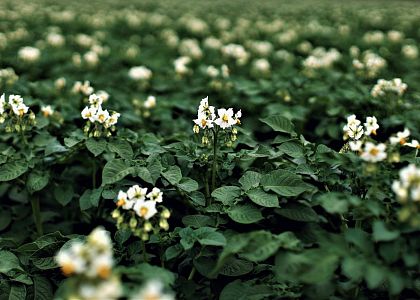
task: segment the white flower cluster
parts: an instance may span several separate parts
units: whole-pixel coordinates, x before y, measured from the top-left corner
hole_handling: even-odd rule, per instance
[[[186,56],[182,56],[176,59],[175,59],[173,63],[175,71],[178,76],[184,76],[190,73],[191,73],[191,69],[188,66],[191,62],[192,61],[190,57]]]
[[[35,119],[35,115],[24,102],[22,97],[19,95],[9,95],[7,103],[6,100],[5,94],[0,95],[0,124],[5,123],[5,132],[23,132],[27,130],[36,123]]]
[[[11,86],[17,81],[19,77],[18,76],[15,72],[13,68],[7,68],[3,69],[0,69],[0,88],[7,86]]]
[[[13,113],[18,117],[22,117],[28,112],[29,108],[29,107],[24,104],[23,98],[19,95],[9,95],[8,102],[6,104],[5,95],[4,93],[0,98],[0,115],[1,115],[5,113],[7,108],[10,108]]]
[[[132,295],[129,299],[132,300],[173,300],[175,299],[173,295],[171,294],[164,293],[163,290],[164,286],[163,286],[162,282],[156,280],[152,280],[147,282],[146,282],[142,288],[137,292]]]
[[[336,49],[325,50],[325,48],[320,47],[316,47],[312,52],[311,55],[306,58],[302,63],[304,68],[307,69],[311,70],[316,69],[327,69],[331,67],[334,63],[340,59],[341,55]]]
[[[384,59],[380,56],[370,51],[365,51],[360,59],[354,59],[352,63],[357,73],[368,78],[372,78],[378,75],[381,70],[385,68],[387,64],[385,59]]]
[[[384,97],[389,95],[393,95],[402,96],[406,90],[407,88],[407,84],[406,84],[399,78],[395,78],[393,79],[388,81],[383,79],[378,79],[377,84],[373,87],[371,91],[371,95],[375,98]]]
[[[215,106],[209,106],[208,101],[208,96],[207,98],[202,99],[199,106],[198,111],[197,119],[193,120],[196,125],[194,129],[195,134],[199,132],[199,128],[206,129],[214,128],[214,123],[222,129],[226,129],[238,124],[240,124],[240,119],[242,115],[241,110],[235,113],[232,108],[227,109],[223,108],[217,110],[218,117],[216,117],[215,110]]]
[[[111,135],[111,131],[115,131],[115,126],[117,123],[120,116],[120,113],[113,111],[111,113],[107,110],[102,108],[102,104],[104,98],[95,94],[89,95],[89,106],[87,106],[82,110],[81,115],[83,119],[88,120],[88,122],[85,127],[85,134],[91,132],[94,137],[98,137],[102,135],[109,136]],[[92,131],[91,125],[95,128]]]
[[[245,49],[242,45],[236,44],[230,44],[223,46],[221,49],[222,54],[227,58],[231,58],[235,60],[237,65],[245,65],[248,61],[250,55]]]
[[[79,81],[76,81],[73,86],[72,91],[73,93],[80,94],[87,96],[91,95],[94,91],[93,87],[91,86],[89,81],[84,81],[83,83]],[[59,82],[58,84],[61,88],[63,86],[62,84],[63,82]],[[65,85],[65,78],[64,80],[64,85]]]
[[[375,145],[373,142],[361,140],[363,135],[367,136],[376,135],[376,132],[379,127],[376,117],[372,116],[366,118],[366,122],[361,126],[361,121],[357,119],[355,115],[352,115],[347,118],[347,124],[343,127],[345,140],[349,138],[352,140],[349,143],[350,149],[354,152],[358,152],[363,160],[369,162],[373,162],[373,163],[385,160],[387,157],[386,148],[386,144],[380,143]]]
[[[402,203],[405,203],[409,199],[416,202],[420,202],[420,169],[413,164],[411,164],[406,167],[400,170],[399,174],[400,178],[399,180],[395,180],[392,185],[392,189]]]
[[[414,139],[413,138],[411,142],[408,142],[408,138],[409,138],[411,133],[409,129],[407,128],[400,132],[398,132],[394,135],[393,135],[389,138],[390,144],[394,145],[398,145],[411,147],[413,148],[420,149],[420,144],[418,140]]]
[[[61,249],[56,256],[56,261],[61,268],[64,275],[69,276],[74,274],[83,275],[89,278],[98,278],[107,279],[111,274],[112,268],[114,263],[113,258],[112,242],[108,232],[99,226],[91,232],[87,238],[86,242],[75,241],[71,243],[70,247]]]
[[[36,62],[40,57],[41,53],[39,49],[34,47],[27,46],[22,48],[18,51],[18,58],[25,62],[30,63]]]
[[[152,71],[146,67],[144,66],[134,66],[136,67],[132,67],[129,71],[128,74],[130,78],[136,81],[149,81],[152,77]]]
[[[344,133],[343,138],[345,140],[349,139],[356,141],[360,139],[363,135],[369,136],[372,135],[376,135],[376,132],[379,127],[376,117],[372,116],[373,117],[367,117],[363,127],[360,120],[353,114],[347,118],[347,124],[343,128]]]
[[[218,78],[216,77],[228,78],[229,76],[229,68],[226,66],[228,65],[223,64],[220,68],[220,69],[212,65],[208,66],[206,69],[206,75],[211,78]]]
[[[69,276],[78,276],[82,279],[76,289],[71,291],[76,295],[71,295],[80,299],[118,299],[122,293],[120,282],[117,277],[112,276],[112,269],[114,264],[112,244],[109,232],[105,231],[102,227],[98,227],[90,233],[85,242],[77,241],[72,241],[69,247],[63,247],[56,255],[55,260],[60,267],[64,275]]]
[[[197,60],[201,59],[203,55],[203,53],[197,40],[195,39],[185,39],[183,40],[182,40],[179,46],[179,53],[183,56],[188,57],[192,59]]]
[[[407,45],[402,46],[401,52],[405,58],[412,60],[417,59],[417,58],[419,54],[418,46],[409,44]]]
[[[149,232],[153,230],[158,231],[159,229],[154,228],[151,220],[158,212],[157,205],[163,202],[163,193],[159,188],[155,187],[148,193],[148,188],[143,188],[138,185],[134,185],[125,192],[120,190],[117,197],[117,209],[113,211],[112,216],[113,218],[117,219],[117,227],[120,228],[129,226],[129,227],[135,235],[140,237],[144,240],[148,239]],[[165,230],[170,229],[167,220],[170,216],[170,211],[163,207],[163,209],[160,214],[159,227]],[[135,213],[140,219],[134,217],[133,213]],[[126,217],[128,217],[130,221],[126,222]],[[123,213],[120,212],[119,208],[123,209]]]

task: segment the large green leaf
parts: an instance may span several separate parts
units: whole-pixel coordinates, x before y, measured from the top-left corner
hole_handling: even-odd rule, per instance
[[[112,160],[107,162],[104,167],[102,174],[102,185],[110,184],[115,183],[119,181],[128,175],[134,173],[136,168],[132,167],[131,167],[122,160],[120,159],[114,159]]]
[[[254,203],[264,207],[279,207],[279,203],[278,199],[276,195],[264,192],[262,189],[258,188],[259,189],[253,189],[246,192],[248,196]]]
[[[294,132],[294,127],[290,120],[280,115],[273,115],[266,118],[260,119],[260,121],[261,121],[269,126],[274,130],[278,132],[290,133],[290,134]]]
[[[306,183],[297,175],[288,171],[284,170],[276,170],[264,175],[261,180],[261,184],[265,189],[274,191],[276,193],[282,196],[296,196],[304,192],[312,190],[313,188],[312,186]]]
[[[7,162],[7,163],[0,166],[0,182],[3,181],[9,181],[17,178],[23,174],[28,170],[28,163],[22,160],[15,160],[17,161],[13,161]]]

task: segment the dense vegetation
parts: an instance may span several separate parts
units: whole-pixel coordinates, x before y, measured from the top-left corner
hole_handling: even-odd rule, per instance
[[[48,0],[26,1],[0,1],[0,238],[0,299],[223,299],[420,299],[420,187],[419,147],[420,104],[419,71],[420,8],[415,1],[300,1],[294,5],[286,1],[74,1],[60,4]]]

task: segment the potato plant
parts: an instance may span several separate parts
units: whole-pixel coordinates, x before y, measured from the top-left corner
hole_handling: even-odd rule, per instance
[[[280,1],[104,0],[58,2],[47,0],[3,0],[0,5],[0,300],[46,299],[91,300],[130,299],[134,300],[207,299],[420,299],[420,130],[419,46],[420,38],[420,8],[415,1]]]

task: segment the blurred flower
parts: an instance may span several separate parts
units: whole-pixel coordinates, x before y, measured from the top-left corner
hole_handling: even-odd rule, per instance
[[[366,142],[365,146],[362,153],[361,154],[361,158],[366,161],[375,163],[376,162],[382,161],[386,159],[387,155],[388,154],[384,151],[386,150],[386,145],[382,143],[376,145],[370,142]]]
[[[41,53],[39,49],[34,47],[27,46],[22,48],[18,51],[18,58],[25,62],[32,63],[36,61],[40,58]]]

